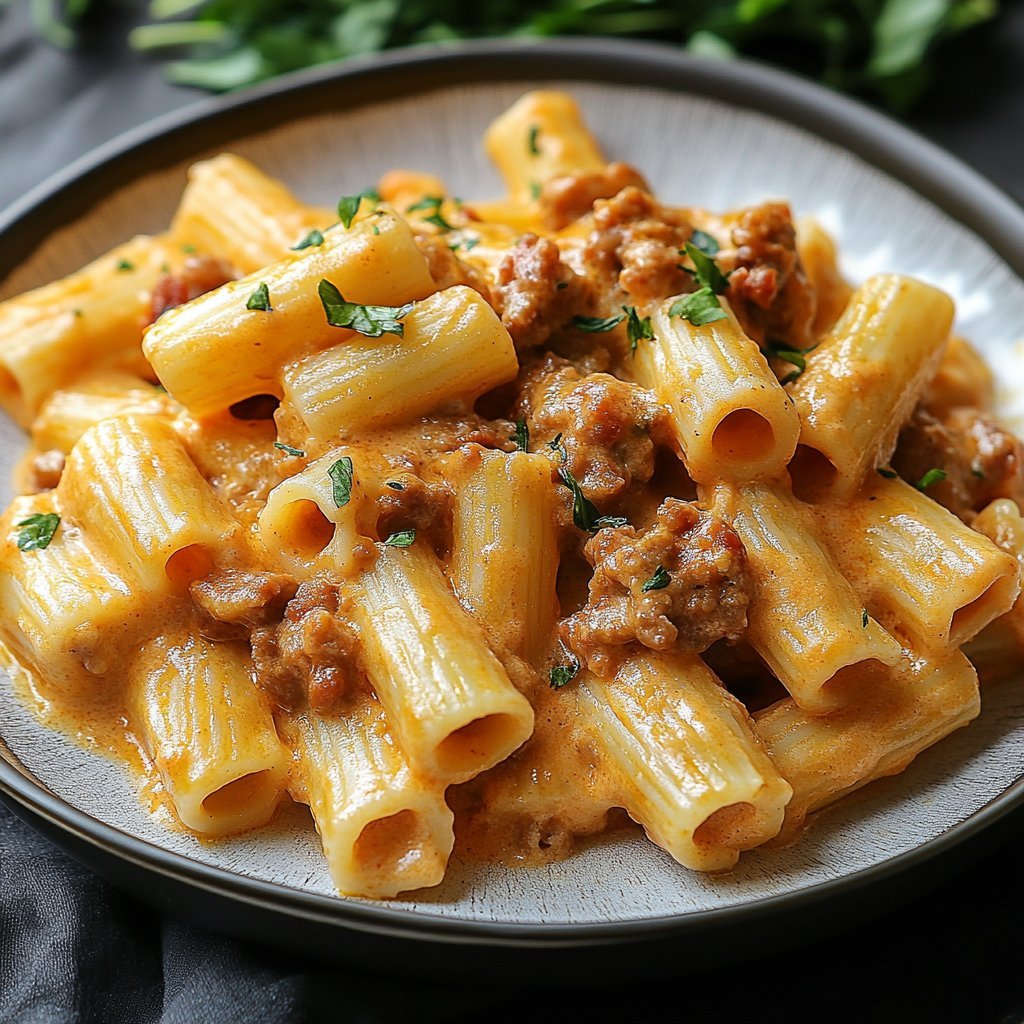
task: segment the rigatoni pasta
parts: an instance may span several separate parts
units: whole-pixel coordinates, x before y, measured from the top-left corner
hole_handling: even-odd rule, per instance
[[[908,762],[979,712],[978,678],[967,653],[992,674],[1024,653],[1020,572],[1024,569],[1024,447],[994,418],[991,374],[952,328],[952,300],[928,282],[882,273],[853,288],[825,229],[773,200],[721,213],[660,202],[636,168],[606,158],[571,96],[550,90],[527,94],[491,126],[484,141],[507,186],[495,200],[461,200],[433,173],[401,169],[322,210],[230,153],[197,163],[167,234],[129,241],[68,278],[0,304],[0,405],[32,432],[15,499],[0,521],[0,642],[39,693],[84,735],[119,730],[126,752],[142,753],[151,803],[206,839],[262,826],[287,802],[306,805],[338,893],[384,899],[443,881],[451,855],[544,863],[626,814],[682,866],[702,871],[742,870],[746,850],[795,837],[808,815]]]

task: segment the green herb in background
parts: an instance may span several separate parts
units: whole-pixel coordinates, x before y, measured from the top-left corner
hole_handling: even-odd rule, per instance
[[[999,0],[760,0],[708,0],[702,4],[667,0],[526,0],[482,0],[469,6],[458,0],[153,0],[149,8],[153,23],[132,31],[131,44],[140,51],[182,49],[186,58],[169,62],[166,75],[174,82],[217,91],[231,90],[296,69],[399,46],[481,37],[531,37],[593,35],[652,39],[677,43],[703,56],[730,57],[739,53],[797,69],[839,90],[876,95],[895,109],[905,110],[922,94],[931,80],[938,44],[998,14]],[[81,17],[108,0],[30,0],[40,31],[58,46],[70,46]]]

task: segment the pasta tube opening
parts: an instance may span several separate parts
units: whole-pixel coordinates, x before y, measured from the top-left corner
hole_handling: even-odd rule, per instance
[[[179,592],[185,590],[192,581],[203,577],[212,572],[215,566],[215,559],[205,545],[196,543],[180,549],[172,554],[165,563],[165,571],[172,588]]]
[[[439,745],[436,752],[437,763],[444,776],[462,776],[474,773],[482,761],[490,757],[494,749],[513,749],[522,742],[522,722],[520,717],[506,714],[492,714],[475,719],[451,732]]]
[[[275,533],[285,551],[294,552],[301,561],[313,561],[330,545],[335,533],[335,525],[325,516],[316,502],[305,498],[300,498],[286,504],[281,508],[275,527]]]
[[[425,856],[429,857],[437,853],[429,821],[415,811],[407,808],[396,813],[372,820],[364,826],[354,844],[353,857],[356,866],[360,871],[386,874],[394,879],[396,885],[401,884],[404,876],[411,874],[410,869],[418,873],[420,869],[419,861]],[[416,878],[412,882],[413,887],[420,884]]]
[[[205,814],[222,819],[239,818],[247,814],[253,814],[257,819],[262,820],[264,810],[268,805],[271,810],[280,796],[279,780],[274,780],[272,771],[265,769],[235,779],[209,794],[202,802],[201,808]]]
[[[775,436],[771,424],[761,414],[749,409],[738,409],[728,414],[716,427],[712,436],[712,447],[717,458],[731,464],[733,474],[744,474],[750,472],[770,454],[775,444]]]
[[[951,646],[959,646],[972,638],[987,625],[1012,607],[1020,592],[1019,580],[1011,575],[1005,575],[993,581],[978,597],[956,610],[952,616],[949,627],[949,642]]]
[[[806,444],[800,443],[797,448],[789,467],[794,495],[802,501],[812,503],[826,494],[833,488],[838,476],[838,471],[835,465],[819,450]]]

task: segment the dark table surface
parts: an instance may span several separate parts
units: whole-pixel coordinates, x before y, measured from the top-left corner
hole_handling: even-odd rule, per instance
[[[1024,874],[1017,848],[1024,819],[1013,821],[995,850],[985,850],[925,896],[901,903],[867,924],[746,963],[642,986],[628,982],[628,953],[623,954],[623,977],[566,978],[583,988],[534,994],[517,979],[480,989],[404,981],[382,964],[382,977],[307,963],[165,919],[95,878],[0,806],[0,1024],[38,1022],[250,1022],[482,1022],[628,1019],[639,1014],[689,1021],[805,1020],[946,1021],[1010,1024],[1024,1020],[1024,972],[1020,937],[1024,920]],[[200,94],[164,83],[156,65],[129,52],[123,40],[137,7],[116,8],[91,28],[80,51],[66,54],[40,43],[29,26],[26,2],[15,1],[0,17],[0,209],[65,164],[121,131],[195,100]],[[907,122],[981,171],[1019,201],[1024,201],[1024,3],[1010,0],[999,20],[948,52],[940,68],[938,87]]]

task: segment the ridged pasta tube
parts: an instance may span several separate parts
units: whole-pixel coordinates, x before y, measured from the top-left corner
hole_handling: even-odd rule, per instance
[[[670,316],[671,298],[652,314],[653,339],[643,340],[638,346],[632,370],[640,383],[654,391],[659,400],[670,407],[674,432],[690,476],[698,483],[712,484],[722,479],[737,482],[778,477],[794,452],[800,427],[796,411],[757,345],[745,335],[724,299],[719,299],[728,317],[699,327],[678,316]]]
[[[193,246],[202,252],[226,260],[242,274],[249,274],[281,260],[314,229],[324,230],[337,219],[331,211],[308,206],[302,203],[279,181],[266,175],[247,160],[233,154],[225,153],[193,165],[189,170],[189,179],[173,221],[171,235],[180,243]]]
[[[155,417],[129,416],[100,422],[85,433],[69,454],[57,491],[61,505],[71,520],[82,526],[94,544],[108,553],[115,563],[127,567],[147,591],[184,590],[190,582],[228,560],[239,541],[240,527],[192,462],[177,434],[168,424]]]
[[[868,472],[889,462],[899,433],[939,364],[950,333],[954,311],[949,295],[913,278],[890,274],[874,275],[855,291],[842,317],[817,349],[807,357],[807,366],[790,391],[801,420],[800,442],[791,470],[796,491],[801,497],[827,493],[839,498],[848,498],[858,489]]]
[[[1008,499],[1000,499],[990,503],[973,521],[972,528],[988,537],[1002,550],[1014,557],[1024,573],[1024,517],[1016,503]],[[1024,595],[1018,597],[1012,608],[1006,615],[1003,621],[1016,635],[1020,643],[1024,646]]]
[[[888,480],[874,473],[863,491],[851,501],[819,506],[818,521],[843,572],[868,610],[892,629],[905,630],[923,652],[962,645],[1012,607],[1020,591],[1020,567],[1010,555],[921,492],[898,479]]]
[[[366,697],[340,715],[322,716],[308,711],[282,721],[283,736],[297,756],[296,779],[292,786],[292,796],[310,806],[334,883],[340,894],[387,899],[409,890],[436,885],[442,880],[454,840],[453,815],[445,802],[442,786],[415,775],[390,733],[382,706],[375,698]]]
[[[786,813],[785,834],[790,834],[802,824],[807,814],[878,778],[902,772],[919,753],[976,717],[980,710],[977,675],[967,658],[957,650],[932,660],[910,655],[882,679],[865,679],[860,701],[825,717],[811,717],[788,698],[754,715],[755,726],[775,765],[794,790]]]
[[[533,728],[533,711],[486,644],[482,631],[457,601],[432,554],[420,540],[407,548],[383,547],[375,568],[363,575],[355,587],[354,609],[361,636],[366,671],[387,712],[395,735],[415,771],[446,782],[463,782],[505,758],[528,738]]]
[[[655,842],[684,866],[706,872],[734,867],[742,850],[753,848],[778,834],[791,790],[771,762],[744,709],[698,657],[643,653],[624,662],[613,681],[604,682],[586,673],[577,685],[581,719],[599,753],[616,772],[623,806]]]
[[[141,742],[157,768],[180,820],[193,831],[210,836],[222,836],[265,825],[284,794],[288,770],[287,752],[279,740],[266,696],[256,685],[248,650],[243,644],[211,642],[195,630],[158,638],[147,644],[129,674],[129,701]]]
[[[157,374],[170,393],[197,417],[224,410],[232,404],[258,394],[281,395],[280,370],[286,361],[350,338],[353,332],[330,326],[317,290],[320,280],[329,279],[349,302],[396,305],[428,295],[435,287],[426,262],[405,222],[382,206],[381,214],[355,223],[347,230],[339,226],[325,232],[323,244],[290,254],[281,261],[241,280],[233,281],[163,314],[146,332],[143,348]],[[246,303],[261,283],[267,286],[271,311],[249,310]]]
[[[0,304],[0,406],[23,427],[28,427],[42,404],[55,390],[100,367],[109,366],[144,374],[148,368],[141,349],[142,326],[148,317],[151,292],[171,256],[161,239],[140,236],[100,257],[72,275]]]
[[[514,378],[519,367],[511,337],[489,304],[472,288],[455,285],[418,303],[404,320],[404,336],[385,335],[379,338],[354,338],[292,364],[284,372],[284,393],[312,434],[319,439],[348,437],[373,427],[412,420],[450,401],[470,402],[483,393]]]
[[[867,613],[854,590],[816,537],[817,529],[813,519],[782,485],[756,482],[731,491],[723,486],[721,495],[732,509],[731,522],[742,540],[754,582],[748,613],[748,640],[802,709],[813,714],[826,714],[850,700],[849,683],[858,681],[868,666],[895,665],[901,658],[901,645]]]
[[[536,665],[545,655],[552,639],[558,608],[556,589],[559,558],[555,517],[556,496],[551,477],[551,462],[543,456],[517,452],[485,451],[475,446],[458,451],[446,461],[444,472],[455,496],[453,512],[453,544],[447,571],[462,603],[507,649]]]

